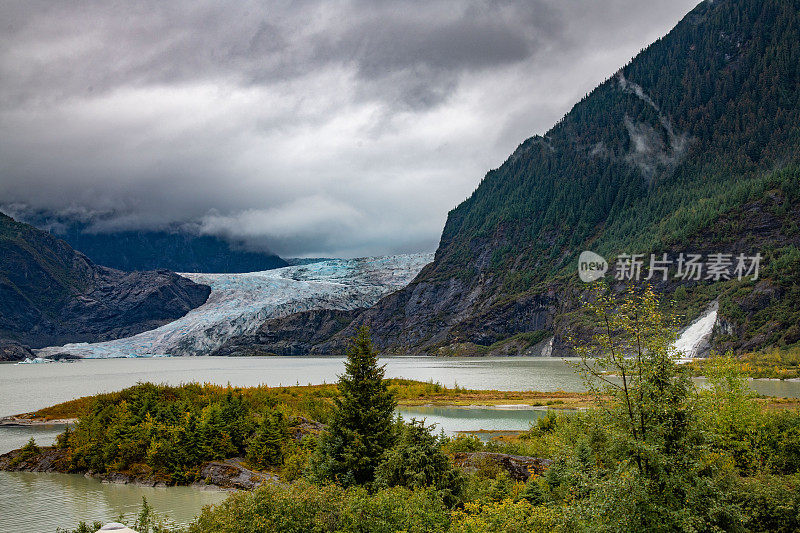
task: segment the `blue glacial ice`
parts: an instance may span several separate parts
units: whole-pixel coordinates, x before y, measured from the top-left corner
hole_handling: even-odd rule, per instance
[[[433,254],[408,254],[401,255],[343,260],[332,260],[265,271],[241,274],[206,274],[188,273],[182,275],[196,282],[210,285],[211,293],[206,303],[179,319],[152,330],[129,337],[110,341],[94,343],[76,343],[36,350],[38,357],[46,357],[59,353],[66,353],[88,358],[150,357],[172,355],[206,355],[232,337],[254,332],[266,319],[280,317],[303,311],[318,309],[349,310],[372,305],[383,296],[407,285],[425,265],[432,261]]]

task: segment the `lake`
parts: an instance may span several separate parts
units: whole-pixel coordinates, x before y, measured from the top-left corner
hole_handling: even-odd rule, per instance
[[[435,425],[434,433],[442,432],[450,436],[462,433],[477,432],[485,432],[478,435],[484,440],[488,440],[492,436],[528,430],[537,419],[547,414],[547,408],[533,408],[526,406],[509,406],[425,406],[401,407],[396,410],[407,420],[413,419],[424,420],[426,425]]]
[[[171,358],[146,358],[83,360],[70,363],[57,363],[22,365],[0,364],[0,416],[28,412],[82,396],[119,390],[141,381],[148,381],[175,385],[195,381],[242,386],[271,385],[297,385],[333,383],[344,370],[343,357],[258,357],[236,358],[214,357],[175,357]],[[437,381],[446,386],[458,386],[475,389],[562,391],[572,392],[584,390],[582,381],[561,358],[511,357],[472,358],[419,357],[391,357],[380,360],[386,367],[386,377],[400,377],[424,381]],[[800,381],[752,381],[753,388],[764,395],[800,397]]]
[[[0,416],[28,412],[82,396],[119,390],[144,380],[175,385],[195,381],[246,387],[263,384],[271,386],[333,383],[344,370],[344,359],[340,357],[257,357],[237,358],[215,357],[174,357],[170,358],[145,358],[82,360],[74,362],[21,365],[7,364],[0,365]],[[391,357],[380,360],[386,367],[386,377],[400,377],[424,381],[433,380],[448,386],[458,385],[465,388],[506,390],[577,391],[584,390],[581,381],[564,361],[558,358],[508,357],[500,358]]]
[[[118,390],[144,380],[175,385],[195,381],[239,386],[317,384],[334,382],[344,370],[342,357],[261,357],[247,358],[179,357],[93,360],[59,363],[22,365],[0,364],[0,416],[29,412],[77,397]],[[186,488],[154,488],[101,483],[81,476],[0,472],[0,531],[54,531],[56,527],[74,527],[79,520],[113,520],[121,514],[130,515],[138,510],[145,495],[157,512],[168,515],[181,524],[189,520],[204,506],[224,499],[225,493]],[[559,391],[582,391],[584,385],[563,359],[518,357],[488,358],[391,357],[380,360],[386,367],[386,375],[476,389]],[[501,432],[527,429],[530,423],[544,414],[542,410],[511,408],[417,406],[398,409],[404,417],[422,419],[448,434],[464,431],[488,430]],[[21,447],[32,435],[40,445],[50,444],[62,428],[45,427],[31,428],[0,427],[0,453]],[[754,388],[763,394],[800,397],[800,382],[752,381]]]
[[[149,504],[159,512],[168,514],[168,518],[176,525],[185,525],[197,515],[203,506],[218,503],[227,497],[227,492],[206,490],[190,487],[163,487],[157,488],[132,485],[106,484],[78,475],[18,472],[0,472],[0,532],[35,533],[55,532],[56,528],[74,528],[81,519],[89,523],[97,520],[105,522],[117,520],[121,514],[132,521],[141,509],[142,497],[146,497]]]

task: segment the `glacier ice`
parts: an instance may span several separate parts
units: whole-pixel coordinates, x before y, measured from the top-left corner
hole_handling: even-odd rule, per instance
[[[16,365],[29,364],[36,364],[51,363],[55,361],[46,358],[38,357],[33,358],[26,358],[23,360],[16,363]]]
[[[241,274],[217,274],[187,273],[182,275],[196,282],[210,285],[211,293],[207,302],[179,319],[152,330],[121,339],[95,343],[75,343],[36,350],[38,356],[45,357],[60,353],[66,353],[88,358],[146,357],[170,355],[203,355],[209,353],[233,336],[252,333],[267,319],[315,309],[347,310],[370,306],[383,296],[407,285],[425,265],[433,261],[433,254],[407,254],[344,260],[332,260],[265,271]]]

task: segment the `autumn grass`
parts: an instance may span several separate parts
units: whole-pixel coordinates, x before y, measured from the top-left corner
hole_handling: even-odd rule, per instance
[[[738,369],[743,375],[756,379],[800,379],[800,346],[795,345],[787,348],[778,348],[763,352],[748,353],[736,357],[738,364]],[[708,359],[693,361],[685,365],[693,376],[704,376],[709,363]]]
[[[435,406],[478,406],[523,405],[553,409],[574,410],[590,409],[596,406],[595,398],[590,393],[557,391],[553,392],[523,391],[476,390],[459,387],[447,387],[438,383],[399,379],[389,379],[389,390],[397,397],[399,407],[428,405]],[[256,405],[264,403],[268,397],[284,405],[292,412],[317,420],[325,420],[338,390],[335,384],[319,385],[233,388]],[[74,419],[90,411],[95,400],[107,400],[114,404],[124,398],[126,390],[78,398],[30,413],[23,414],[18,417],[38,421],[46,421]],[[789,398],[761,398],[761,404],[770,409],[800,408],[800,400]],[[207,395],[224,393],[229,387],[210,383],[200,384],[193,383],[191,387],[199,387]],[[182,387],[170,387],[166,390],[179,391]]]
[[[594,404],[589,394],[559,391],[555,392],[482,390],[467,389],[460,387],[447,387],[435,382],[424,382],[401,379],[388,379],[389,389],[397,397],[399,406],[440,405],[464,406],[471,405],[526,405],[565,409],[589,408]],[[324,405],[331,405],[338,389],[335,384],[269,387],[265,386],[236,388],[247,399],[259,405],[265,397],[269,397],[293,411],[311,418],[324,418]],[[30,420],[47,421],[77,418],[91,409],[96,399],[113,403],[123,400],[127,390],[82,397],[19,416]],[[229,387],[209,383],[198,384],[189,384],[200,389],[207,395],[225,392]],[[180,391],[182,387],[168,387],[166,391]]]

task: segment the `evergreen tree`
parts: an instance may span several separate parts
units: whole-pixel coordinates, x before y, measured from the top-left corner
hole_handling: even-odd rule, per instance
[[[241,392],[237,390],[235,395],[231,389],[228,389],[222,403],[221,414],[227,428],[227,431],[231,438],[233,446],[237,449],[237,454],[245,449],[245,442],[253,430],[247,406],[242,396]]]
[[[371,341],[367,327],[361,327],[348,350],[345,375],[340,376],[338,384],[339,394],[335,401],[335,409],[327,431],[321,439],[313,469],[313,477],[319,480],[331,480],[343,485],[368,484],[374,480],[375,472],[385,451],[392,446],[395,439],[393,417],[396,401],[384,381],[384,368],[378,365],[376,352]]]
[[[288,434],[286,422],[282,413],[273,409],[267,409],[259,426],[247,449],[247,459],[251,464],[260,468],[283,464],[283,445]]]
[[[408,424],[399,420],[397,443],[385,453],[384,457],[376,472],[376,486],[402,486],[414,489],[425,487],[432,487],[436,489],[446,505],[453,506],[458,502],[463,490],[465,478],[453,465],[443,448],[447,440],[444,436],[438,438],[431,433],[435,426],[425,426],[423,421],[412,419]]]
[[[234,444],[230,434],[228,425],[224,419],[223,414],[223,410],[220,403],[214,403],[203,409],[201,419],[199,430],[201,437],[201,448],[205,457],[209,459],[224,459],[236,454],[238,451]]]

